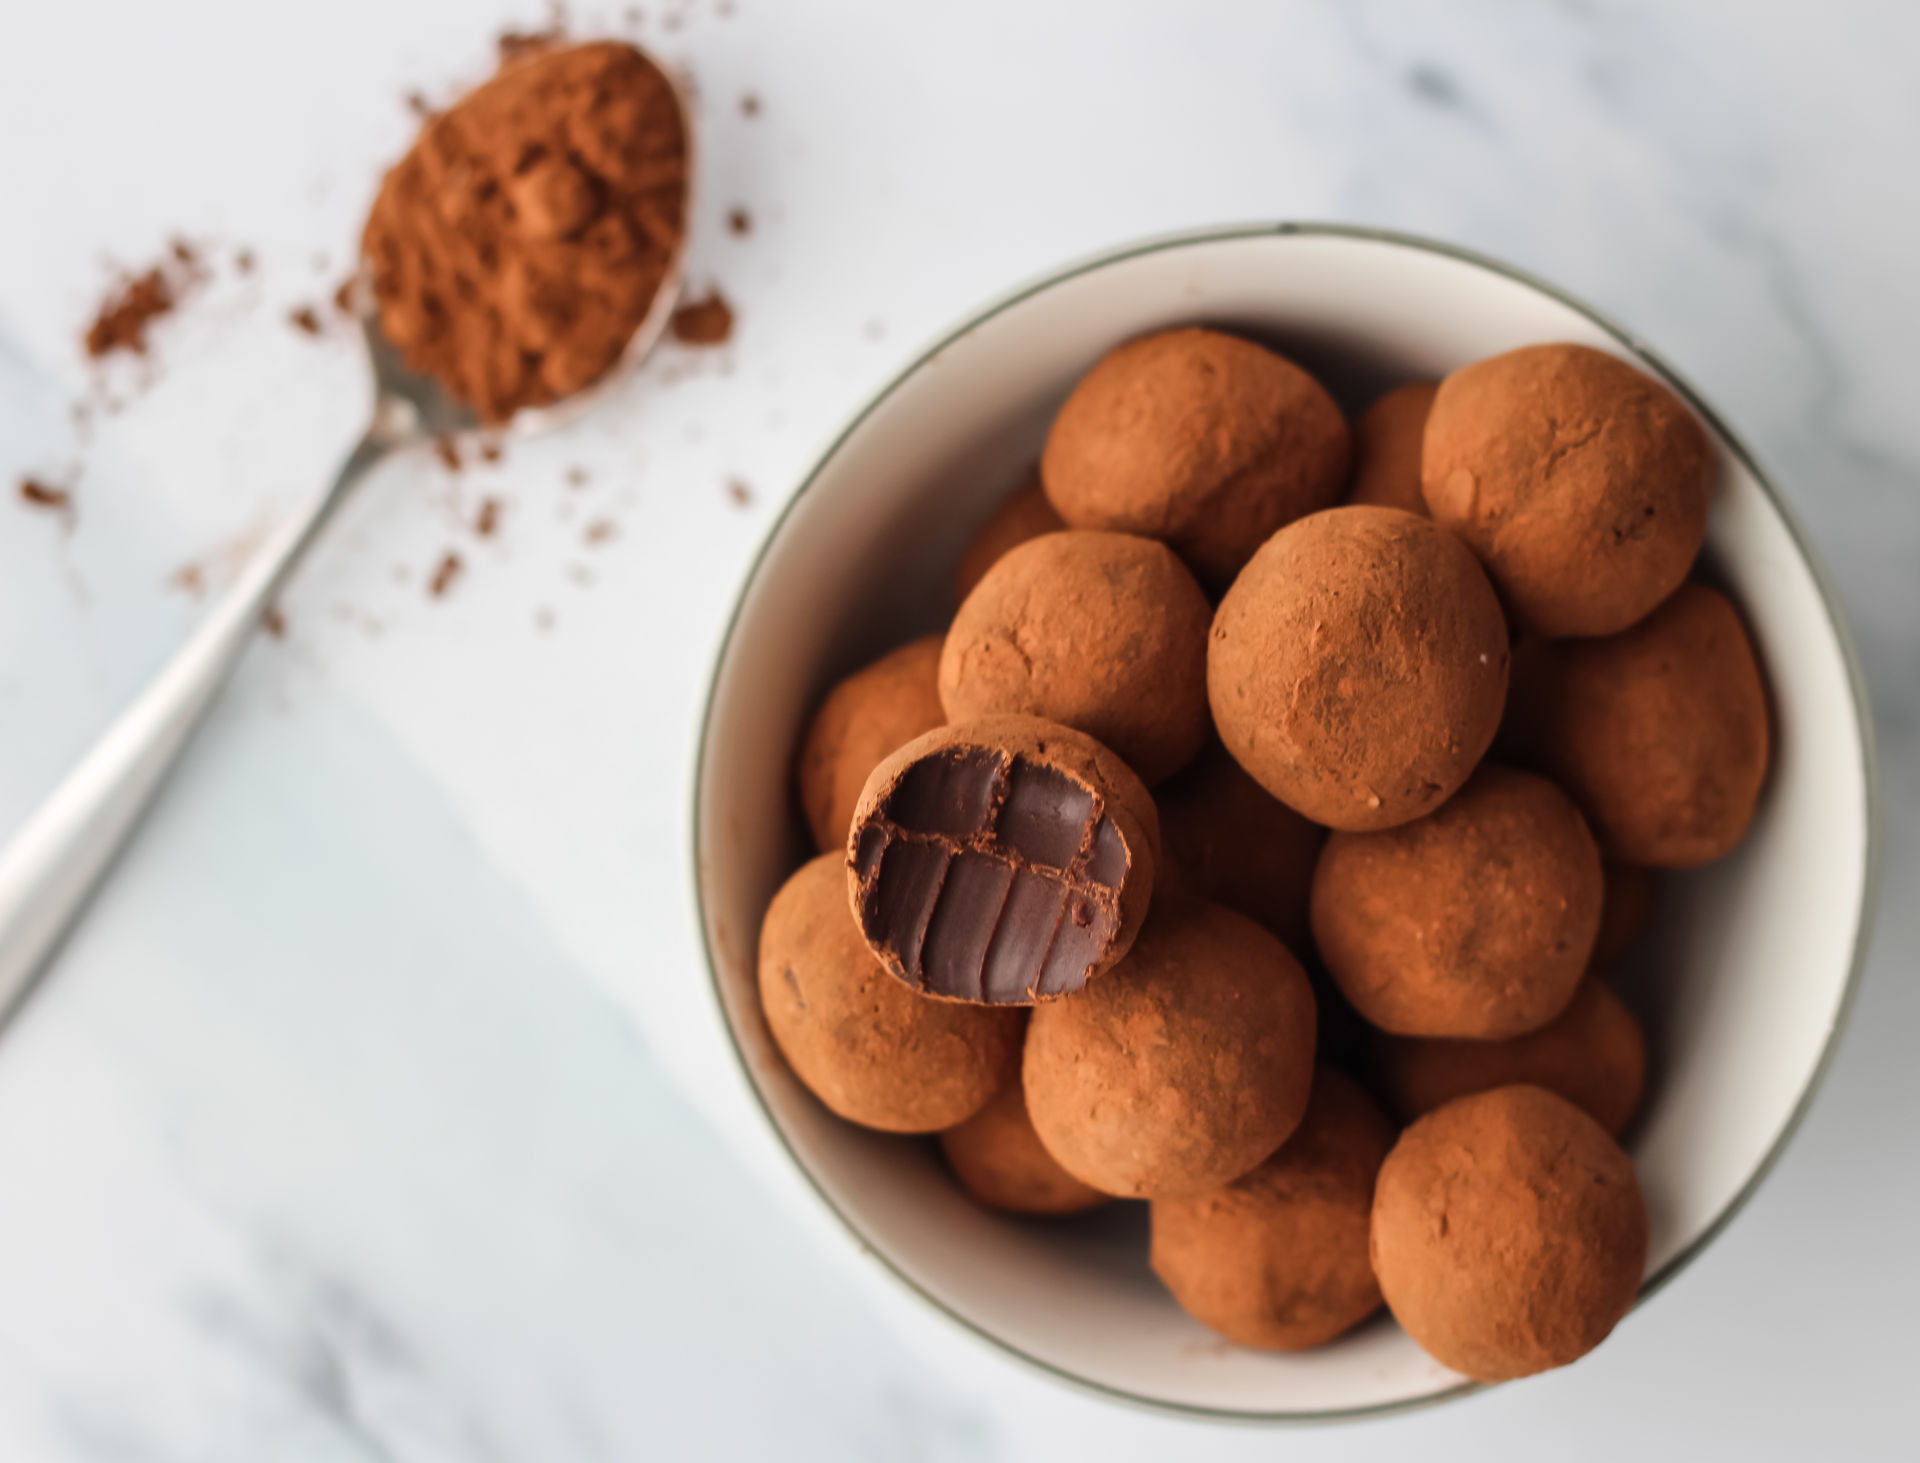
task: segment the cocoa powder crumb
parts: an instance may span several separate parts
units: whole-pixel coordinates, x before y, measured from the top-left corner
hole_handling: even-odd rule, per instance
[[[474,525],[475,533],[482,537],[492,537],[498,529],[501,509],[500,500],[494,497],[487,497],[480,503]]]
[[[584,541],[590,545],[599,545],[610,541],[618,535],[618,526],[610,519],[601,518],[589,523],[584,532]]]
[[[157,265],[121,281],[103,302],[84,336],[85,353],[97,360],[121,349],[145,356],[148,347],[147,332],[152,323],[175,308],[177,301],[173,287]]]
[[[551,631],[555,623],[555,616],[553,610],[549,607],[542,606],[536,610],[534,621],[537,630],[544,632]]]
[[[758,117],[761,110],[761,101],[756,93],[749,92],[743,95],[740,102],[740,108],[742,115],[748,118]]]
[[[169,244],[169,251],[174,261],[190,271],[198,270],[200,263],[198,251],[188,240],[176,236]]]
[[[479,454],[482,460],[489,464],[496,464],[502,460],[503,454],[503,447],[496,441],[486,441],[479,446]]]
[[[577,489],[583,488],[589,483],[589,474],[586,468],[579,466],[573,466],[568,469],[565,475],[565,482],[569,487]]]
[[[276,606],[269,606],[263,614],[262,627],[267,634],[276,639],[284,639],[287,631],[286,621],[282,611]]]
[[[504,31],[499,34],[496,42],[499,61],[502,67],[549,51],[564,43],[566,37],[558,27],[551,27],[533,31]]]
[[[19,479],[18,490],[20,498],[29,505],[50,510],[65,511],[71,508],[71,495],[68,490],[47,483],[42,480],[29,476]]]
[[[749,211],[744,207],[736,207],[729,211],[727,221],[730,232],[737,236],[745,237],[752,232],[752,220]]]
[[[434,570],[428,584],[429,594],[436,598],[445,597],[462,572],[463,562],[457,553],[448,550],[441,558]]]
[[[289,322],[295,329],[309,336],[316,337],[322,333],[322,321],[313,306],[304,304],[292,310],[288,315]]]
[[[332,303],[335,310],[343,315],[353,316],[359,313],[357,298],[358,275],[350,275],[339,283],[332,296]]]
[[[180,589],[194,598],[200,598],[206,590],[205,568],[197,563],[187,563],[176,569],[167,582],[169,587]]]
[[[251,249],[242,248],[235,254],[234,265],[237,273],[243,276],[251,275],[256,267],[256,257]]]
[[[417,90],[411,90],[404,96],[404,102],[409,112],[421,120],[429,120],[436,115],[435,110],[424,94]]]
[[[728,499],[734,506],[742,508],[752,506],[753,494],[749,485],[742,478],[734,477],[728,479],[725,485],[725,489]]]
[[[734,316],[731,306],[716,287],[709,290],[705,297],[691,300],[677,308],[671,317],[670,328],[675,339],[684,345],[709,346],[722,344],[729,340],[733,332]]]
[[[434,450],[440,462],[451,472],[460,472],[463,466],[457,443],[452,437],[443,435],[434,439]]]

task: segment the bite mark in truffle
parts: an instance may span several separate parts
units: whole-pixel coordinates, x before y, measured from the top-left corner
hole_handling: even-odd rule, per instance
[[[1121,922],[1120,891],[1133,861],[1098,789],[1070,772],[1003,749],[980,746],[943,749],[909,764],[852,835],[856,907],[866,939],[888,966],[912,984],[933,994],[988,1003],[1021,1003],[1080,989],[1112,946]]]

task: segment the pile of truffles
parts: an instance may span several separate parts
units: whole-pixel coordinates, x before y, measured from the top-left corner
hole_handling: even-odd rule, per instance
[[[1325,1344],[1384,1307],[1434,1358],[1470,1377],[1495,1382],[1570,1363],[1601,1342],[1636,1299],[1648,1251],[1648,1214],[1621,1143],[1644,1097],[1646,1050],[1637,1019],[1605,981],[1647,931],[1661,871],[1693,868],[1733,849],[1754,817],[1769,762],[1769,722],[1761,671],[1736,607],[1690,575],[1704,541],[1714,462],[1702,427],[1668,388],[1615,357],[1579,345],[1530,346],[1390,391],[1350,425],[1310,373],[1256,342],[1209,329],[1178,329],[1121,344],[1091,368],[1057,413],[1037,469],[982,525],[956,570],[959,604],[945,633],[903,645],[829,690],[797,750],[798,801],[819,852],[775,896],[760,937],[759,982],[768,1026],[799,1079],[845,1120],[893,1133],[935,1135],[956,1183],[979,1203],[1014,1214],[1060,1216],[1127,1199],[1150,1205],[1150,1266],[1190,1315],[1240,1345],[1286,1352]]]

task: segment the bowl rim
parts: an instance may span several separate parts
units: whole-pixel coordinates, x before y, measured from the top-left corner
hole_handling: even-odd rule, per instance
[[[1394,229],[1318,220],[1257,220],[1156,234],[1076,258],[1019,283],[941,331],[850,414],[816,457],[762,536],[735,593],[711,665],[700,711],[690,792],[690,885],[709,994],[740,1079],[777,1148],[856,1251],[943,1321],[1038,1375],[1093,1397],[1184,1420],[1267,1427],[1365,1420],[1421,1410],[1487,1390],[1488,1384],[1469,1381],[1420,1397],[1346,1408],[1265,1412],[1166,1401],[1093,1380],[1026,1352],[955,1311],[896,1266],[824,1189],[784,1133],[760,1089],[729,1019],[709,930],[700,817],[715,699],[746,601],[788,519],[853,434],[922,368],[972,331],[1029,298],[1082,275],[1141,256],[1240,239],[1303,236],[1387,244],[1465,262],[1537,291],[1576,312],[1656,371],[1719,436],[1778,513],[1817,590],[1829,630],[1842,655],[1859,740],[1864,798],[1864,861],[1847,974],[1827,1037],[1794,1106],[1752,1173],[1695,1239],[1644,1280],[1632,1309],[1638,1310],[1703,1252],[1746,1206],[1779,1161],[1828,1076],[1859,991],[1880,888],[1883,834],[1878,753],[1864,669],[1833,579],[1794,510],[1747,445],[1674,367],[1639,336],[1566,290],[1504,260],[1455,244]]]

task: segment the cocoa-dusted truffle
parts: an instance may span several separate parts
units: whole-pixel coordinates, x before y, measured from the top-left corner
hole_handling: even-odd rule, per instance
[[[1609,639],[1558,641],[1529,666],[1528,682],[1515,690],[1524,714],[1517,718],[1532,755],[1579,803],[1608,857],[1658,868],[1689,868],[1723,856],[1741,840],[1753,816],[1770,757],[1769,716],[1759,668],[1738,614],[1724,596],[1704,586],[1688,583],[1636,626]]]
[[[1022,1085],[1017,1074],[986,1106],[965,1122],[940,1134],[940,1144],[957,1179],[970,1196],[991,1207],[1024,1214],[1061,1215],[1080,1212],[1108,1201],[1108,1197],[1064,1171],[1040,1143],[1028,1116]]]
[[[1104,1192],[1126,1197],[1153,1198],[1197,1194],[1235,1179],[1265,1158],[1294,1131],[1305,1109],[1312,1076],[1315,1012],[1306,972],[1278,940],[1255,923],[1221,906],[1179,895],[1159,896],[1132,950],[1110,975],[1068,999],[1037,1007],[1025,1050],[1023,1077],[1030,1116],[1044,1146],[1071,1174]]]
[[[1481,557],[1518,624],[1551,636],[1613,635],[1639,620],[1682,583],[1705,538],[1713,461],[1705,432],[1677,396],[1661,383],[1613,356],[1576,344],[1524,347],[1465,367],[1444,379],[1431,409],[1423,445],[1423,492],[1433,518],[1461,535]]]
[[[1339,500],[1349,459],[1349,431],[1337,405],[1317,381],[1290,361],[1252,342],[1211,330],[1188,327],[1141,338],[1112,349],[1075,387],[1052,426],[1041,462],[1046,494],[1069,526],[1120,530],[1162,539],[1178,551],[1206,585],[1223,589],[1263,542],[1284,524]]]
[[[1374,1070],[1380,1090],[1402,1121],[1410,1121],[1460,1096],[1522,1082],[1545,1088],[1573,1102],[1617,1137],[1637,1109],[1645,1079],[1645,1040],[1633,1016],[1601,979],[1584,979],[1561,1015],[1534,1032],[1502,1041],[1408,1038],[1381,1034],[1375,1037]]]
[[[1424,516],[1428,513],[1421,483],[1422,446],[1428,415],[1440,383],[1433,381],[1418,381],[1399,386],[1377,399],[1357,420],[1354,426],[1355,464],[1347,502],[1397,508]]]
[[[1206,648],[1211,609],[1194,578],[1165,544],[1127,534],[1074,531],[1044,535],[1007,551],[962,603],[947,636],[940,664],[940,695],[950,721],[1008,712],[1039,716],[1080,729],[1110,747],[1150,785],[1189,762],[1207,736]]]
[[[758,973],[762,1005],[771,1033],[799,1079],[837,1115],[862,1125],[893,1132],[933,1133],[960,1123],[978,1111],[1017,1071],[1024,1021],[1021,1011],[945,1002],[918,994],[887,974],[869,952],[847,907],[842,859],[824,854],[801,867],[775,895],[762,925]]]
[[[1349,1078],[1323,1065],[1315,1073],[1308,1108],[1298,1128],[1272,1156],[1227,1186],[1191,1197],[1155,1199],[1151,1206],[1151,1263],[1155,1272],[1190,1315],[1234,1342],[1256,1348],[1290,1351],[1318,1346],[1363,1320],[1382,1304],[1369,1256],[1369,1227],[1375,1178],[1396,1132],[1374,1104]]]
[[[1537,1087],[1511,1086],[1454,1100],[1405,1130],[1380,1170],[1374,1193],[1371,1258],[1387,1304],[1404,1329],[1439,1362],[1482,1382],[1500,1382],[1568,1364],[1598,1345],[1634,1302],[1647,1256],[1648,1218],[1631,1161],[1597,1122],[1567,1100]]]
[[[1267,793],[1217,743],[1210,743],[1190,766],[1155,790],[1165,862],[1179,871],[1179,889],[1220,902],[1260,922],[1296,952],[1308,950],[1308,898],[1315,864],[1326,832]]]
[[[1654,870],[1613,861],[1604,861],[1604,890],[1600,922],[1590,963],[1595,970],[1611,965],[1635,945],[1650,923],[1658,891],[1658,876]]]
[[[1588,964],[1599,922],[1603,888],[1600,852],[1574,804],[1546,778],[1487,763],[1438,811],[1393,829],[1331,835],[1315,870],[1310,912],[1316,945],[1331,977],[1354,1007],[1375,1026],[1401,1035],[1501,1039],[1536,1029],[1563,1011]]]
[[[1160,835],[1152,799],[1133,772],[1105,747],[1079,731],[1031,717],[996,715],[940,728],[909,743],[874,769],[857,806],[847,850],[847,880],[861,933],[885,967],[912,987],[956,1000],[1020,1004],[1073,991],[1121,958],[1135,939],[1152,894]]]
[[[964,601],[992,565],[1011,549],[1040,535],[1061,530],[1066,526],[1043,493],[1037,466],[1020,488],[1005,498],[975,535],[962,556],[955,575],[956,602]]]
[[[891,752],[946,720],[938,695],[938,664],[944,637],[935,634],[903,645],[837,683],[816,711],[803,741],[796,771],[800,800],[817,847],[822,852],[844,848],[856,801],[874,767]]]
[[[1268,791],[1310,819],[1339,829],[1388,828],[1433,810],[1462,784],[1495,735],[1506,691],[1508,638],[1498,602],[1479,564],[1459,540],[1431,522],[1391,508],[1348,506],[1313,515],[1283,529],[1264,545],[1228,591],[1213,622],[1208,664],[1208,690],[1216,725],[1228,750]]]

